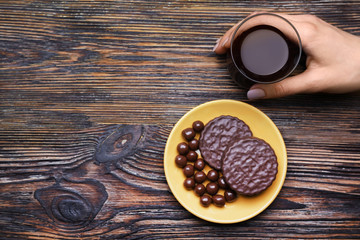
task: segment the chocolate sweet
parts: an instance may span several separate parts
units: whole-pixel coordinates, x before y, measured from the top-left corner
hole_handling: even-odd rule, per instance
[[[276,177],[278,164],[276,155],[270,145],[269,145],[262,139],[251,137],[252,138],[233,139],[229,145],[229,146],[225,152],[224,150],[222,170],[226,181],[230,188],[239,193],[245,195],[250,196],[258,194],[270,186]]]
[[[220,188],[225,189],[229,188],[228,187],[228,186],[225,180],[224,176],[222,176],[218,178],[217,182]]]
[[[185,155],[189,152],[189,149],[188,144],[187,144],[184,142],[180,143],[177,145],[177,151],[180,153],[178,154]]]
[[[200,172],[196,172],[194,176],[195,182],[198,183],[203,183],[206,179],[206,174],[202,171],[198,171]]]
[[[215,195],[218,192],[219,188],[218,184],[214,182],[211,182],[207,184],[206,187],[206,192],[211,195]]]
[[[187,164],[187,158],[185,156],[181,155],[177,155],[175,158],[175,162],[177,166],[182,168],[186,166]]]
[[[189,151],[186,156],[187,160],[193,162],[195,162],[197,160],[198,156],[198,154],[194,151]]]
[[[221,168],[222,162],[222,157],[223,153],[228,146],[231,140],[246,137],[251,137],[252,133],[249,127],[241,120],[235,117],[223,115],[219,117],[215,118],[206,124],[201,134],[199,141],[199,148],[202,156],[207,163],[212,167],[218,170],[222,169]]]
[[[187,128],[182,131],[182,135],[185,139],[189,141],[193,139],[194,138],[196,134],[193,128]]]
[[[202,171],[205,167],[205,161],[201,158],[199,158],[195,161],[194,166],[197,170]]]
[[[214,195],[212,198],[214,205],[218,206],[219,207],[223,207],[225,204],[225,197],[221,195],[217,194],[218,195]]]
[[[207,177],[210,181],[214,181],[213,182],[218,180],[219,176],[219,175],[218,171],[211,169],[213,170],[208,171],[207,176]]]
[[[188,143],[188,145],[190,149],[195,151],[196,150],[197,150],[199,146],[199,142],[198,140],[194,138],[195,139],[190,140]]]
[[[183,184],[184,184],[185,188],[189,189],[193,189],[195,186],[195,182],[193,178],[189,177],[190,178],[186,178]]]
[[[197,184],[195,187],[194,191],[198,196],[202,196],[206,191],[206,189],[204,185],[202,184]]]
[[[212,197],[211,197],[208,195],[205,194],[200,197],[200,202],[204,207],[208,207],[212,202]]]
[[[193,128],[195,132],[196,132],[200,133],[204,128],[204,123],[202,121],[198,120],[196,121],[194,121],[192,125]]]
[[[195,171],[193,165],[189,164],[188,164],[183,168],[183,172],[186,177],[191,177],[193,176]]]
[[[236,192],[230,189],[226,189],[228,190],[225,190],[224,195],[226,202],[232,202],[236,200],[237,196]]]
[[[176,165],[182,169],[185,176],[184,187],[189,190],[193,190],[195,194],[200,197],[200,202],[205,208],[211,204],[221,208],[226,204],[236,200],[238,193],[250,196],[258,194],[270,186],[276,177],[278,164],[274,151],[266,142],[258,138],[253,137],[249,127],[241,120],[235,117],[229,116],[221,116],[211,120],[206,126],[200,121],[194,121],[191,128],[187,128],[182,131],[182,135],[186,140],[186,142],[182,142],[177,145],[178,154],[175,158]],[[205,172],[205,165],[208,164],[211,169]],[[200,140],[195,139],[196,133],[200,133]],[[198,155],[198,148],[202,155]]]

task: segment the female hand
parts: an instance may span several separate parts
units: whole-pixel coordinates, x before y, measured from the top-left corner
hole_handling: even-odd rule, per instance
[[[335,27],[315,16],[311,15],[294,15],[278,14],[290,21],[298,31],[302,41],[303,50],[307,55],[306,65],[307,69],[303,73],[289,77],[279,82],[271,84],[256,84],[251,87],[247,93],[248,99],[261,99],[276,98],[301,93],[314,93],[318,92],[335,93],[345,93],[360,90],[360,37],[348,33]],[[224,54],[230,48],[230,40],[232,35],[239,23],[238,23],[224,34],[224,36],[218,40],[214,48],[214,52],[218,54]]]

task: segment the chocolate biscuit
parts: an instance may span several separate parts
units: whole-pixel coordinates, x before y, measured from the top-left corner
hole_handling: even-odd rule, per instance
[[[202,156],[207,163],[212,167],[218,170],[222,169],[221,168],[223,151],[227,148],[230,141],[235,138],[236,139],[244,137],[251,137],[252,133],[249,127],[241,120],[235,117],[229,116],[220,116],[215,118],[206,124],[201,134],[199,142],[199,148]]]
[[[224,152],[222,170],[226,181],[230,188],[241,194],[250,196],[258,194],[270,186],[276,177],[278,164],[277,162],[277,158],[271,146],[262,140],[254,137],[249,138],[235,139],[230,143],[228,148]]]

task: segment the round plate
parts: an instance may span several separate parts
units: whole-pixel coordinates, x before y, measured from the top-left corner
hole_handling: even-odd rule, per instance
[[[202,104],[189,111],[179,120],[170,133],[165,149],[164,158],[164,168],[167,181],[170,188],[175,197],[182,206],[190,212],[198,217],[211,222],[220,223],[235,223],[247,220],[259,214],[269,206],[277,196],[281,189],[285,179],[287,168],[287,157],[285,144],[280,132],[274,123],[262,112],[256,108],[248,104],[239,101],[229,100],[217,100]],[[222,115],[229,115],[237,117],[245,122],[250,128],[254,136],[265,140],[274,149],[278,162],[278,172],[275,180],[270,187],[263,192],[256,196],[251,197],[239,196],[236,201],[227,204],[223,207],[217,207],[212,204],[208,207],[203,207],[200,203],[200,199],[193,191],[185,189],[183,185],[185,178],[181,168],[177,167],[175,163],[175,158],[178,153],[176,148],[179,143],[185,141],[181,135],[182,130],[192,126],[193,121],[200,120],[205,124],[211,120]]]

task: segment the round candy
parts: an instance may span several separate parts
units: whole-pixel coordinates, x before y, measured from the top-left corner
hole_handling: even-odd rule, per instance
[[[199,145],[199,141],[196,139],[192,139],[192,140],[188,142],[188,145],[190,149],[195,151],[196,150],[198,149]]]
[[[184,142],[180,143],[177,145],[177,151],[180,153],[178,154],[185,155],[189,152],[189,148],[187,144]]]
[[[213,202],[215,206],[221,207],[225,205],[225,200],[224,196],[217,194],[218,195],[214,195],[212,198]]]
[[[198,158],[194,164],[194,166],[197,170],[201,171],[203,170],[205,166],[205,162],[202,158]]]
[[[185,139],[189,141],[193,139],[194,138],[196,134],[194,130],[192,129],[194,128],[187,128],[182,131],[182,135]]]
[[[183,168],[183,172],[186,177],[190,177],[194,175],[194,169],[193,165],[189,164],[188,164]]]
[[[195,185],[195,182],[193,178],[189,177],[190,178],[186,178],[184,182],[184,184],[185,188],[190,189],[194,189]]]
[[[212,198],[208,195],[205,194],[200,197],[200,202],[204,207],[208,207],[212,202]]]
[[[194,151],[189,151],[186,156],[187,160],[193,162],[195,162],[197,160],[198,156],[198,154]]]
[[[192,126],[194,130],[194,131],[199,133],[200,132],[204,129],[204,123],[202,121],[198,120],[194,122],[193,122]]]
[[[213,182],[218,180],[219,176],[219,175],[218,171],[214,170],[210,170],[207,174],[207,178],[211,181],[213,181]]]
[[[228,186],[225,180],[224,176],[222,176],[218,178],[217,182],[220,188],[225,189],[229,188],[228,187]]]
[[[228,189],[229,190],[225,190],[224,195],[226,202],[233,202],[237,197],[237,195],[235,191]]]
[[[196,173],[194,177],[196,183],[203,183],[206,179],[206,174],[202,171],[200,171]]]
[[[204,185],[202,184],[197,184],[195,187],[194,192],[195,190],[195,192],[198,196],[202,196],[206,191],[206,189]]]
[[[177,166],[182,168],[186,166],[187,162],[187,158],[185,156],[181,155],[177,155],[175,158],[175,162]]]
[[[207,193],[211,195],[215,195],[218,192],[219,188],[218,184],[214,182],[211,182],[206,185],[206,189]]]

